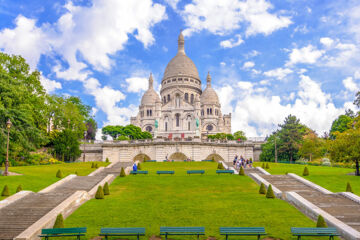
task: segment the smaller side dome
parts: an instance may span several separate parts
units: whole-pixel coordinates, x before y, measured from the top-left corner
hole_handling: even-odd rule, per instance
[[[142,97],[141,101],[141,105],[151,105],[157,103],[155,102],[160,102],[160,98],[158,94],[155,91],[153,87],[153,78],[151,73],[150,72],[149,83],[149,87],[147,91],[146,91]]]
[[[219,100],[218,96],[216,92],[211,86],[211,77],[209,72],[208,71],[207,80],[207,86],[201,95],[200,100],[202,105],[203,104],[212,104],[219,105]]]

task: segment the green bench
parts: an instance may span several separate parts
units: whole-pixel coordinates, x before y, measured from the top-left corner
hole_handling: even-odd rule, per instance
[[[148,171],[131,171],[130,174],[134,175],[141,174],[148,174]]]
[[[144,162],[156,162],[156,160],[147,160]]]
[[[216,173],[219,174],[224,174],[222,173],[227,174],[234,174],[234,170],[216,170]]]
[[[187,170],[187,174],[204,174],[205,172],[205,170]]]
[[[203,227],[160,227],[160,235],[165,235],[165,239],[167,240],[168,235],[197,235],[197,238],[198,240],[200,235],[205,235],[205,228]]]
[[[86,231],[87,233],[87,229],[86,227],[82,227],[80,228],[60,228],[46,229],[42,229],[41,233],[42,234],[38,236],[41,238],[44,237],[46,240],[50,238],[51,237],[59,237],[76,236],[78,240],[79,238],[80,240],[80,236],[85,236]]]
[[[316,237],[325,236],[330,238],[328,239],[334,239],[334,236],[339,236],[338,232],[337,232],[336,228],[302,228],[292,227],[291,230],[292,235],[299,237],[296,239],[300,240],[301,238],[301,236],[318,236]]]
[[[203,162],[213,162],[213,160],[200,160]]]
[[[170,174],[172,175],[176,172],[174,171],[157,171],[156,173],[160,175],[161,174]]]
[[[145,236],[145,228],[101,228],[101,230],[99,236],[105,236],[105,239],[107,240],[109,236],[136,236],[138,240],[139,240],[140,236]]]
[[[227,240],[229,236],[257,236],[257,239],[259,240],[261,236],[266,235],[265,228],[263,227],[220,227],[220,235],[226,235],[226,240]]]

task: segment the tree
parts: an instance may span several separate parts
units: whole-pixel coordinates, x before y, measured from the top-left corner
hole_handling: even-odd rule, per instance
[[[318,158],[323,156],[327,151],[326,145],[326,141],[325,140],[318,137],[314,131],[309,131],[303,138],[302,144],[301,145],[299,149],[299,155],[310,160]]]
[[[244,132],[242,131],[238,131],[233,134],[235,140],[240,140],[244,141],[247,140],[247,139]]]
[[[342,133],[343,132],[350,128],[351,128],[351,123],[353,122],[353,118],[349,117],[351,116],[344,115],[340,115],[338,118],[333,121],[330,131],[330,135],[331,139],[335,139],[336,136],[335,133],[338,132]]]
[[[86,122],[86,130],[87,128],[86,140],[95,140],[97,129],[97,123],[93,118],[89,118]]]
[[[359,109],[360,107],[360,92],[359,90],[356,94],[356,99],[354,101],[354,105],[356,105]]]
[[[152,139],[152,134],[146,131],[143,132],[140,127],[135,126],[130,124],[130,125],[125,126],[121,126],[117,125],[118,126],[113,126],[109,125],[102,128],[102,133],[106,135],[110,135],[113,139],[117,139],[122,140],[129,138],[130,139]]]
[[[69,129],[65,129],[62,131],[57,133],[52,140],[52,144],[53,146],[54,152],[58,157],[59,159],[63,159],[62,158],[66,161],[73,161],[77,159],[81,154],[80,147],[80,143],[78,139],[78,136],[76,132]]]

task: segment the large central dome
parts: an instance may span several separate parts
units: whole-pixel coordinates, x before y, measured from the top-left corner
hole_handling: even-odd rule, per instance
[[[184,38],[181,32],[178,39],[178,51],[177,55],[173,58],[171,60],[168,64],[165,70],[164,74],[163,79],[180,76],[189,76],[197,79],[201,79],[199,77],[198,71],[195,65],[191,59],[185,54],[184,47]]]

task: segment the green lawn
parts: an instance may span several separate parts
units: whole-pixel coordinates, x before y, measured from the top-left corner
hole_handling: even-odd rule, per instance
[[[320,166],[312,166],[306,165],[308,167],[310,175],[303,177],[331,191],[336,192],[344,192],[346,189],[346,185],[349,181],[355,194],[360,195],[360,176],[348,175],[347,174],[355,171],[355,169],[343,168],[332,167]],[[304,165],[294,164],[270,163],[270,169],[266,169],[269,173],[273,174],[277,174],[294,173],[301,177],[305,166]],[[255,166],[261,166],[263,163],[255,163]]]
[[[206,237],[215,236],[219,239],[225,239],[219,236],[219,226],[264,226],[269,235],[283,239],[294,239],[290,233],[290,227],[314,227],[316,224],[286,202],[278,199],[267,199],[262,195],[257,194],[259,187],[253,180],[246,176],[230,175],[215,175],[217,163],[205,162],[173,162],[168,163],[142,163],[142,170],[149,170],[149,176],[128,176],[124,178],[117,177],[110,187],[110,195],[103,200],[92,199],[83,205],[65,221],[65,227],[75,227],[86,226],[88,230],[87,238],[92,238],[98,235],[101,227],[146,227],[146,236],[158,235],[160,226],[204,226],[206,230]],[[206,175],[186,175],[187,169],[206,169]],[[175,175],[169,176],[155,174],[156,170],[175,170]],[[185,237],[170,237],[174,239],[195,239],[187,236]],[[256,239],[256,237],[246,237],[240,239]],[[306,239],[315,239],[310,237]]]
[[[56,172],[60,169],[62,172],[64,177],[70,174],[74,174],[77,170],[78,175],[87,175],[96,169],[91,168],[91,162],[87,162],[83,163],[67,163],[48,165],[22,166],[24,167],[10,167],[8,171],[19,173],[24,175],[10,176],[0,176],[0,192],[6,184],[9,186],[10,194],[14,194],[18,185],[21,183],[23,190],[30,190],[36,192],[52,184],[60,179],[56,177]],[[108,164],[104,162],[98,162],[98,166],[104,166]],[[6,198],[0,196],[0,200]]]

